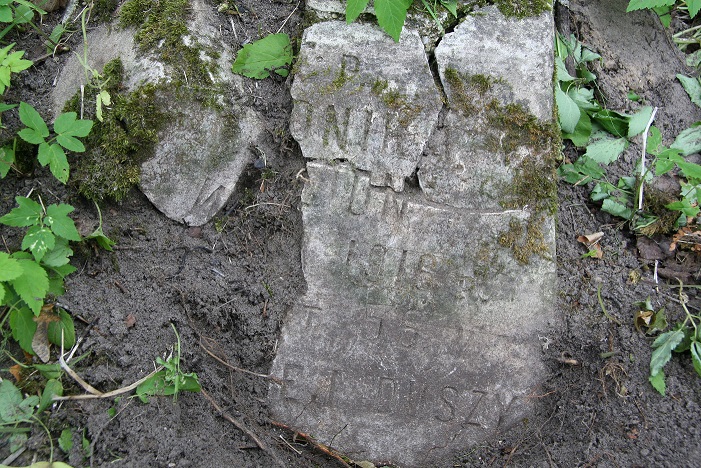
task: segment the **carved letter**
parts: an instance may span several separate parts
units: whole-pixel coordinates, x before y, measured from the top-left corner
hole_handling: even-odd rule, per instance
[[[456,400],[459,396],[459,392],[455,388],[450,386],[445,386],[441,391],[440,399],[444,402],[445,407],[440,410],[439,414],[434,417],[441,422],[448,422],[455,419],[455,412]]]

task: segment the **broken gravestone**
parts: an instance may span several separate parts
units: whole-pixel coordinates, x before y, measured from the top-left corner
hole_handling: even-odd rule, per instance
[[[303,269],[308,289],[286,318],[271,374],[281,381],[269,386],[272,416],[354,459],[419,467],[428,465],[479,442],[526,416],[545,372],[539,339],[552,323],[555,275],[551,188],[555,182],[546,162],[552,148],[552,17],[549,13],[523,21],[506,19],[494,8],[486,8],[463,22],[439,44],[435,57],[448,104],[442,104],[418,34],[405,29],[398,45],[373,26],[335,22],[318,23],[305,30],[292,92],[294,102],[291,129],[307,159],[308,180],[302,195],[304,228]]]
[[[173,46],[166,38],[152,48],[146,48],[135,39],[139,32],[139,27],[124,28],[116,25],[102,25],[90,31],[87,38],[88,49],[87,64],[98,72],[112,59],[120,58],[124,66],[124,84],[128,93],[150,84],[157,85],[154,112],[164,116],[157,137],[157,142],[141,164],[140,188],[158,210],[171,219],[190,225],[202,225],[211,219],[228,200],[243,169],[252,159],[251,145],[262,145],[262,124],[258,114],[245,104],[241,78],[230,71],[234,54],[231,46],[222,41],[220,32],[214,28],[213,10],[201,0],[194,0],[190,9],[192,13],[186,22],[188,33],[176,38],[178,63],[163,59]],[[71,98],[90,74],[75,55],[68,62],[59,76],[54,94],[55,112],[59,113],[67,100]],[[161,7],[144,4],[143,21],[150,20],[149,15],[156,15]],[[202,77],[188,76],[193,68],[208,70]],[[129,118],[124,118],[122,124],[130,125]],[[201,61],[192,66],[188,61]]]

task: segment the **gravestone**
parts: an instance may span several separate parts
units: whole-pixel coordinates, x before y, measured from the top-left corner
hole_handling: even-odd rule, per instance
[[[528,176],[552,184],[545,160],[552,148],[547,129],[552,128],[552,15],[521,21],[506,19],[494,8],[485,8],[446,36],[436,50],[437,66],[448,101],[443,104],[418,33],[405,29],[398,45],[373,26],[332,22],[314,24],[304,33],[292,95],[295,103],[290,127],[307,159],[307,182],[302,194],[304,231],[302,259],[308,290],[287,315],[271,372],[281,383],[270,384],[270,406],[274,418],[308,434],[354,459],[420,467],[477,443],[527,416],[539,383],[546,377],[539,338],[552,324],[555,283],[554,236],[550,205],[537,190],[518,192]],[[511,59],[488,57],[492,54],[513,54]],[[531,41],[525,49],[518,46],[525,37]]]

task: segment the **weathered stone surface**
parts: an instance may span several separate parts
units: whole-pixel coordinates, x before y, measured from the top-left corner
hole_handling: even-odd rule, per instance
[[[362,152],[362,144],[352,138],[324,141],[326,119],[306,117],[308,111],[319,112],[331,98],[334,108],[371,109],[373,122],[393,117],[393,109],[380,106],[375,96],[362,85],[345,88],[338,98],[318,96],[338,77],[344,54],[358,55],[354,46],[343,46],[352,36],[343,29],[326,26],[305,35],[300,72],[302,83],[294,85],[296,133],[307,159],[308,182],[302,195],[305,232],[302,260],[308,291],[287,316],[271,373],[284,383],[270,385],[271,407],[274,417],[310,434],[356,460],[389,461],[406,467],[425,467],[454,450],[465,449],[527,415],[532,394],[545,375],[539,339],[552,322],[555,281],[554,223],[541,209],[503,209],[499,192],[488,187],[492,176],[502,191],[525,161],[539,163],[551,140],[530,142],[530,132],[520,126],[481,133],[493,117],[488,106],[470,106],[480,93],[468,88],[465,100],[448,91],[451,101],[440,124],[435,113],[425,127],[437,125],[422,161],[377,147]],[[389,80],[383,73],[394,73],[403,59],[394,51],[392,41],[369,38],[379,62],[357,62],[353,77],[371,76],[358,82]],[[418,163],[420,186],[375,183],[377,167],[394,175],[390,181],[401,180],[416,169]],[[454,62],[441,58],[439,68],[454,67],[461,83],[474,73],[457,54]],[[497,108],[514,100],[507,82],[486,90],[485,97],[503,99]],[[541,111],[551,105],[552,93],[538,96]],[[489,9],[485,21],[493,25],[498,11]],[[422,73],[423,61],[417,74],[410,66],[403,74],[404,78]],[[551,39],[541,45],[542,54],[551,54]],[[543,207],[538,192],[530,194],[537,207]],[[508,30],[492,30],[491,35],[510,36]],[[411,49],[422,51],[421,41],[413,41]],[[429,187],[440,176],[450,181]],[[422,92],[432,94],[431,87],[422,82]],[[462,50],[481,47],[469,41]],[[482,72],[489,75],[496,70],[485,66]],[[548,16],[539,24],[550,27]],[[481,51],[491,57],[500,51]],[[511,143],[519,135],[525,142]]]
[[[448,99],[449,110],[441,126],[434,133],[419,173],[420,186],[432,201],[475,210],[500,210],[515,176],[522,178],[524,165],[541,165],[553,148],[551,142],[552,103],[553,35],[552,15],[548,13],[522,20],[507,19],[494,7],[489,7],[468,18],[441,41],[435,52],[440,77]],[[506,106],[518,104],[520,109]]]
[[[306,157],[331,161],[343,158],[359,169],[371,172],[370,183],[377,186],[390,186],[399,191],[403,190],[404,180],[414,172],[441,106],[440,95],[435,87],[420,37],[414,32],[405,29],[399,43],[395,43],[383,32],[373,25],[325,22],[313,25],[305,31],[294,83],[291,89],[294,105],[290,128]]]
[[[187,27],[192,33],[182,38],[185,44],[192,47],[209,48],[217,52],[216,70],[210,75],[209,89],[221,89],[217,106],[200,102],[194,97],[181,92],[176,99],[164,86],[159,103],[164,106],[157,110],[167,116],[164,126],[160,131],[154,153],[142,166],[140,188],[153,204],[169,218],[191,225],[200,225],[208,222],[226,202],[233,191],[241,171],[252,158],[251,145],[259,144],[263,126],[257,114],[245,106],[240,98],[244,95],[241,78],[230,71],[234,54],[230,46],[222,41],[220,32],[214,28],[213,11],[203,0],[193,0],[192,5],[193,15]],[[101,70],[108,61],[120,57],[124,65],[127,89],[133,90],[146,83],[169,83],[188,79],[182,71],[160,61],[157,54],[140,52],[134,42],[134,30],[102,26],[88,33],[88,63],[94,69]],[[59,114],[64,104],[85,82],[85,72],[76,57],[72,57],[61,73],[54,94],[55,113]],[[201,53],[202,60],[211,60],[206,53]]]

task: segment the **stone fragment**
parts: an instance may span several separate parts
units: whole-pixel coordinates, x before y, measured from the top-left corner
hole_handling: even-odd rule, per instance
[[[496,7],[487,7],[469,17],[441,41],[435,52],[440,77],[448,99],[448,111],[442,124],[434,133],[418,174],[422,189],[432,201],[462,208],[495,211],[514,203],[513,186],[517,183],[532,182],[527,178],[534,178],[533,187],[520,194],[520,209],[530,203],[531,199],[543,196],[543,186],[553,186],[554,182],[547,174],[547,163],[553,150],[552,137],[558,132],[553,126],[552,102],[553,38],[552,14],[545,13],[537,17],[520,20],[505,18]]]
[[[243,169],[252,159],[251,145],[261,145],[263,125],[256,112],[246,106],[241,78],[230,71],[234,51],[221,38],[221,34],[213,25],[218,23],[212,18],[213,10],[202,0],[193,0],[191,9],[193,13],[188,24],[189,34],[182,38],[185,45],[202,49],[201,60],[214,61],[204,51],[208,49],[216,52],[216,66],[209,76],[211,81],[200,95],[213,94],[206,103],[195,94],[171,89],[175,82],[190,80],[179,67],[162,62],[158,53],[141,52],[134,41],[134,30],[102,26],[88,32],[88,64],[99,72],[109,60],[120,57],[124,65],[127,90],[132,91],[147,83],[160,84],[158,112],[167,116],[164,126],[159,132],[157,145],[142,166],[140,189],[159,210],[171,219],[190,225],[201,225],[209,221],[228,200]],[[86,81],[85,71],[75,56],[68,61],[58,80],[54,94],[55,114],[60,113],[64,105]],[[186,89],[194,88],[192,84],[182,87]]]
[[[534,180],[553,187],[541,157],[551,150],[550,115],[539,121],[528,104],[542,98],[538,113],[552,105],[552,93],[523,97],[526,108],[516,113],[516,125],[501,114],[490,113],[512,104],[515,96],[511,83],[469,79],[479,73],[497,78],[508,74],[488,62],[518,67],[533,56],[526,55],[505,64],[504,50],[486,51],[479,43],[500,41],[521,40],[519,25],[504,20],[495,8],[476,18],[499,29],[478,28],[483,36],[458,36],[466,55],[472,47],[482,52],[475,58],[482,68],[468,68],[456,45],[449,61],[444,54],[438,64],[445,88],[453,76],[453,85],[464,90],[446,90],[450,100],[440,122],[431,97],[421,110],[431,109],[411,131],[400,130],[388,145],[377,145],[377,134],[360,132],[356,110],[370,110],[367,122],[382,122],[397,117],[396,109],[381,105],[370,83],[389,82],[416,103],[423,102],[407,88],[432,96],[438,91],[425,80],[415,85],[414,77],[423,75],[424,62],[411,59],[418,67],[403,63],[406,56],[419,56],[424,46],[405,32],[402,55],[388,36],[375,37],[372,26],[317,24],[305,33],[294,92],[293,131],[307,159],[308,182],[302,193],[304,230],[303,269],[308,289],[287,316],[271,372],[283,384],[271,383],[269,397],[273,417],[317,438],[355,460],[392,463],[405,467],[432,466],[454,451],[464,450],[528,415],[534,390],[546,375],[539,338],[554,321],[553,306],[556,283],[554,233],[547,190],[525,193],[533,208],[525,208],[513,189],[515,174],[537,173]],[[539,52],[552,55],[552,38],[533,26],[534,37],[547,38]],[[419,165],[419,184],[402,182]],[[552,16],[545,15],[537,21],[541,28],[552,28]],[[364,40],[373,57],[365,60],[359,50]],[[339,107],[352,125],[338,126]],[[425,136],[432,133],[423,155]],[[357,135],[371,134],[369,142]]]
[[[400,42],[396,44],[383,32],[375,26],[355,23],[348,25],[341,22],[324,22],[313,25],[304,32],[295,78],[291,91],[294,103],[290,129],[306,157],[328,161],[346,160],[359,169],[370,172],[370,184],[377,186],[389,186],[398,192],[403,189],[405,178],[411,176],[415,171],[425,144],[433,128],[441,106],[440,95],[435,87],[421,40],[417,33],[404,29]]]

